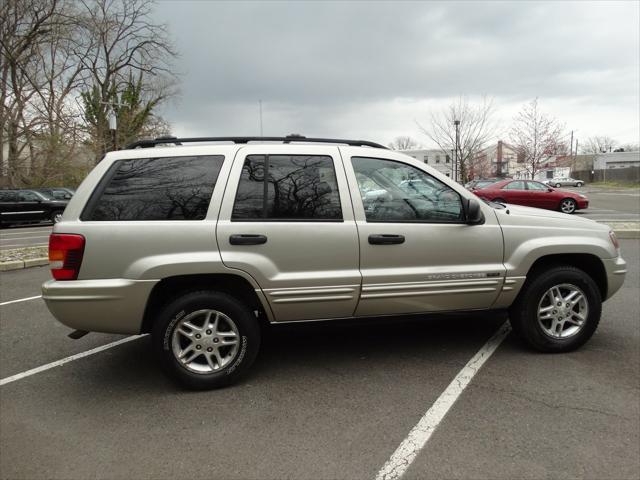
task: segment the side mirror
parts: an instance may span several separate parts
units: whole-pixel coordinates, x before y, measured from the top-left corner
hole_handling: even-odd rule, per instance
[[[474,199],[465,199],[465,215],[466,223],[470,225],[475,225],[484,224],[485,218],[483,214],[478,200]]]
[[[553,192],[554,190],[554,189],[549,187],[547,190],[549,192]]]

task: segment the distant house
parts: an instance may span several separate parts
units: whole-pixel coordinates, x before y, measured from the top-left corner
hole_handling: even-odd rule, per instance
[[[510,177],[516,178],[525,170],[525,166],[515,147],[501,140],[494,144],[489,146],[480,151],[474,156],[469,168],[470,178],[482,178],[495,177],[499,178]]]
[[[420,149],[418,150],[401,150],[400,152],[410,156],[435,168],[441,173],[449,177],[453,177],[453,162],[450,154],[445,154],[442,150],[434,149]]]

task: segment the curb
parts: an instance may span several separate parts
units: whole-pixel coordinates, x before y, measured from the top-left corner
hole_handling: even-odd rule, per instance
[[[41,257],[37,258],[23,260],[19,260],[4,262],[0,262],[0,271],[10,271],[23,269],[33,267],[40,266],[44,266],[49,264],[49,259],[46,257]]]

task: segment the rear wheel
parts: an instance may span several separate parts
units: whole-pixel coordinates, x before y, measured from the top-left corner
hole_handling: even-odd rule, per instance
[[[571,214],[575,212],[577,208],[577,206],[576,201],[570,198],[565,198],[567,199],[563,199],[560,203],[560,211],[567,214]]]
[[[576,185],[576,187],[581,187],[583,186],[583,182],[577,182]]]
[[[556,183],[555,186],[556,188],[560,188],[561,186],[561,184],[560,183]]]
[[[581,270],[570,266],[558,266],[536,273],[528,280],[518,298],[510,310],[510,319],[514,332],[532,348],[545,352],[562,352],[574,350],[591,338],[599,323],[601,312],[601,297],[597,286],[590,276]]]
[[[172,301],[163,309],[152,330],[153,347],[166,373],[175,380],[191,389],[207,389],[223,387],[235,382],[248,371],[258,352],[260,341],[260,329],[256,319],[248,307],[233,297],[225,293],[210,291],[198,291],[183,295]]]

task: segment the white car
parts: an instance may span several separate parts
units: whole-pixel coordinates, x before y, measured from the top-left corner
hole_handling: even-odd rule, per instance
[[[569,186],[582,187],[585,183],[581,180],[575,179],[568,177],[557,177],[559,178],[554,178],[544,181],[545,184],[558,188],[565,186]]]

